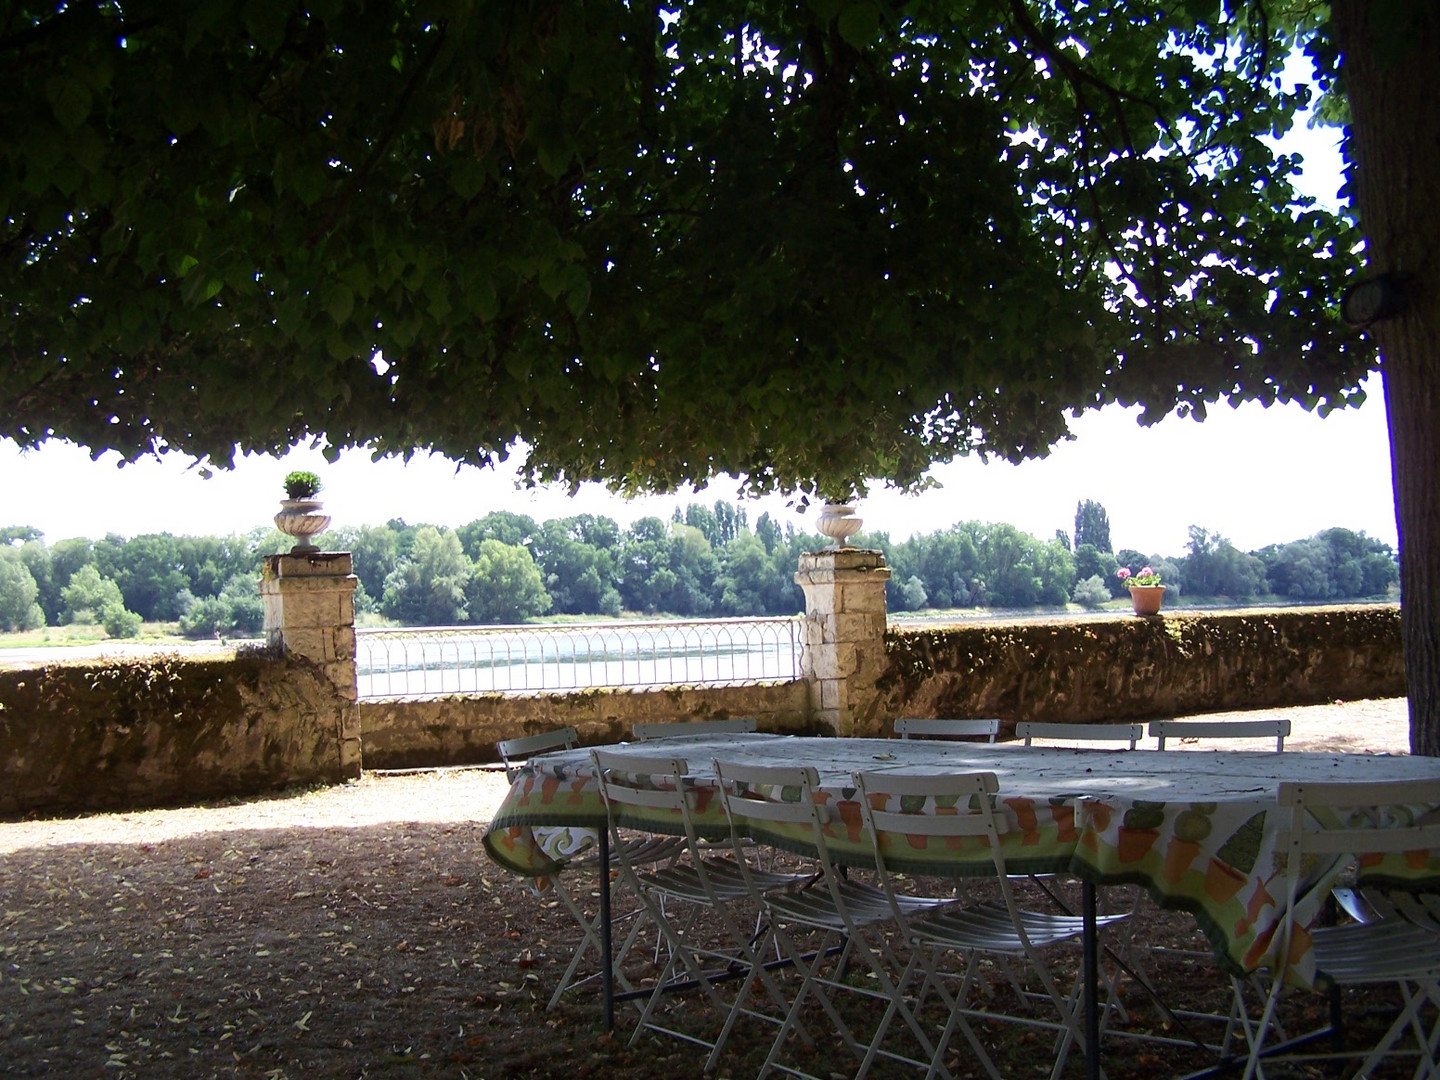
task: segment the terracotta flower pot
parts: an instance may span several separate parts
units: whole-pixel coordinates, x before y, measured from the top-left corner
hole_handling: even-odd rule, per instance
[[[1201,846],[1198,842],[1173,838],[1166,849],[1162,877],[1167,884],[1173,885],[1179,882],[1199,854]]]
[[[1150,616],[1157,615],[1160,611],[1166,586],[1162,585],[1147,586],[1131,585],[1129,589],[1135,614],[1139,616]]]
[[[1120,863],[1124,864],[1138,861],[1150,851],[1159,835],[1158,830],[1149,828],[1134,828],[1121,825],[1117,840]]]
[[[1209,861],[1206,872],[1204,885],[1207,895],[1218,903],[1226,903],[1236,895],[1245,884],[1247,880],[1246,876],[1212,857]]]

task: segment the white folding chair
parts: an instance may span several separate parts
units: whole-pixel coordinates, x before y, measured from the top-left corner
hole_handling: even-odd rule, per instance
[[[1339,987],[1393,984],[1399,990],[1403,1007],[1374,1048],[1301,1055],[1305,1058],[1366,1055],[1355,1075],[1367,1077],[1409,1032],[1413,1037],[1418,1063],[1414,1077],[1440,1077],[1440,1019],[1428,1031],[1421,1017],[1427,1004],[1440,1011],[1440,934],[1404,919],[1382,919],[1375,922],[1309,929],[1324,898],[1308,881],[1325,879],[1340,865],[1363,856],[1440,850],[1440,823],[1433,812],[1440,797],[1433,781],[1395,781],[1371,783],[1281,783],[1276,798],[1287,825],[1276,841],[1285,859],[1283,907],[1276,935],[1275,957],[1288,958],[1299,935],[1308,933],[1319,978]],[[1265,1048],[1287,980],[1284,971],[1269,971],[1271,987],[1258,1022],[1243,1017],[1249,1050],[1244,1079],[1263,1074],[1265,1062],[1275,1055]]]
[[[743,931],[730,910],[733,904],[752,899],[752,890],[764,891],[795,885],[806,880],[808,875],[773,873],[752,868],[729,856],[717,857],[701,846],[692,813],[699,795],[687,781],[688,765],[683,759],[594,750],[592,756],[613,837],[625,822],[680,831],[688,859],[662,868],[646,870],[629,858],[617,842],[620,873],[638,893],[669,947],[669,957],[641,1009],[631,1046],[647,1029],[710,1049],[704,1071],[713,1070],[737,1019],[744,1015],[780,1024],[789,1004],[759,957],[768,946],[768,928],[753,934]],[[659,1013],[668,996],[682,989],[699,989],[722,1019],[714,1037],[670,1025]],[[773,1015],[749,1006],[749,997],[757,983],[775,1008]],[[700,917],[713,913],[723,929],[723,941],[711,941]],[[687,909],[683,924],[671,919],[667,901]],[[726,1001],[719,989],[723,983],[736,987],[734,999]]]
[[[1157,740],[1157,750],[1167,750],[1167,740],[1198,739],[1228,740],[1265,738],[1274,739],[1276,752],[1283,752],[1285,740],[1291,733],[1291,721],[1285,718],[1272,718],[1260,720],[1228,721],[1184,720],[1162,720],[1149,722],[1148,735]],[[1235,1019],[1234,1014],[1221,1015],[1181,1011],[1176,1014],[1184,1017],[1202,1020],[1218,1020],[1228,1023]],[[1208,955],[1203,949],[1151,948],[1152,952],[1157,954],[1203,956]]]
[[[1354,887],[1336,887],[1331,892],[1345,912],[1358,923],[1370,923],[1386,920],[1402,920],[1440,935],[1440,893],[1413,893],[1408,891]]]
[[[532,756],[557,750],[572,749],[578,745],[578,733],[574,727],[565,727],[532,735],[499,741],[494,745],[500,757],[508,779],[513,782],[524,763]]]
[[[953,904],[953,899],[887,894],[882,888],[854,880],[832,859],[825,832],[832,822],[830,809],[815,799],[818,777],[815,768],[759,766],[717,761],[715,765],[733,835],[749,838],[775,829],[815,852],[818,874],[811,886],[797,891],[774,891],[757,895],[769,914],[775,939],[801,976],[801,984],[757,1079],[776,1069],[800,1076],[810,1075],[779,1060],[790,1032],[795,1029],[808,999],[815,998],[849,1050],[861,1060],[854,1080],[862,1080],[878,1057],[927,1069],[934,1058],[934,1047],[897,988],[908,979],[908,972],[880,931],[893,926],[896,909],[912,915]],[[838,1010],[834,998],[843,992],[886,1003],[886,1009],[868,1042],[862,1044]],[[912,1057],[882,1045],[891,1022],[898,1014],[904,1021],[924,1058]],[[847,976],[851,963],[862,960],[875,986],[864,974]],[[808,949],[800,947],[795,934],[819,935]],[[827,972],[827,960],[836,959]]]
[[[1031,722],[1021,722],[1016,725],[1016,737],[1024,740],[1024,746],[1031,746],[1033,739],[1055,740],[1070,743],[1116,742],[1127,742],[1130,750],[1135,750],[1138,742],[1144,735],[1144,725],[1140,723],[1078,724]]]
[[[1167,750],[1167,740],[1204,739],[1227,741],[1241,739],[1275,739],[1275,752],[1283,752],[1285,740],[1291,733],[1291,722],[1283,717],[1260,720],[1230,721],[1165,720],[1153,721],[1148,725],[1148,736],[1157,739],[1157,750]],[[1227,1013],[1211,1013],[1178,1007],[1170,1014],[1181,1019],[1225,1024],[1223,1033],[1218,1043],[1212,1047],[1225,1055],[1239,1030],[1240,1013],[1234,999]],[[1186,957],[1199,960],[1207,959],[1211,954],[1206,949],[1148,945],[1147,950],[1152,957]],[[1142,893],[1137,897],[1136,924],[1143,925],[1147,921],[1141,914],[1146,899]],[[1132,953],[1130,959],[1139,964],[1139,957]]]
[[[894,734],[902,739],[927,738],[950,740],[985,738],[991,743],[996,742],[1001,724],[998,719],[951,719],[901,718],[894,721]]]
[[[1224,721],[1164,720],[1150,722],[1148,729],[1149,736],[1157,739],[1157,750],[1167,750],[1166,739],[1181,739],[1198,738],[1228,740],[1246,738],[1274,738],[1276,742],[1276,752],[1283,752],[1285,739],[1292,733],[1290,719],[1276,718],[1263,720]]]
[[[1146,727],[1141,723],[1077,724],[1037,722],[1021,722],[1016,725],[1015,733],[1025,747],[1032,747],[1036,739],[1062,742],[1076,746],[1103,743],[1121,744],[1111,749],[1135,750],[1140,739],[1144,737]],[[1130,967],[1133,956],[1129,933],[1117,945],[1119,951],[1112,956],[1124,970],[1128,970],[1155,1001],[1160,999],[1142,973]],[[1108,1023],[1112,1010],[1124,1021],[1128,1021],[1130,1015],[1120,997],[1118,981],[1111,981],[1104,1014]],[[1040,875],[1032,874],[1029,878],[1047,892],[1065,914],[1070,914],[1075,905],[1065,901],[1046,881],[1057,881],[1060,876],[1051,874]],[[1142,903],[1143,891],[1136,890],[1125,914],[1134,915]],[[1133,930],[1134,922],[1127,928]]]
[[[552,1011],[566,993],[599,976],[599,970],[577,979],[586,954],[593,950],[597,959],[603,956],[598,910],[593,917],[587,916],[565,879],[582,872],[599,870],[598,853],[592,848],[581,855],[561,860],[558,873],[549,878],[557,898],[581,928],[582,935],[546,1006]],[[496,749],[512,784],[529,758],[543,753],[576,748],[579,735],[572,726],[497,742]],[[684,851],[684,841],[676,837],[663,837],[641,834],[627,837],[623,844],[632,862],[641,865],[671,862]],[[641,922],[632,912],[611,921],[634,919],[630,933],[616,953],[622,959],[636,938]],[[620,975],[622,989],[631,990]]]
[[[893,902],[897,897],[895,874],[923,871],[942,861],[943,855],[917,854],[912,838],[937,838],[943,841],[984,838],[1001,899],[971,906],[955,907],[914,920],[901,903],[892,903],[892,915],[921,961],[917,970],[925,975],[917,1011],[932,990],[940,996],[948,1016],[927,1075],[943,1071],[943,1057],[958,1027],[991,1077],[1002,1078],[968,1018],[1024,1024],[1058,1032],[1059,1038],[1051,1075],[1058,1078],[1072,1045],[1083,1045],[1077,993],[1063,993],[1041,952],[1063,943],[1079,944],[1085,927],[1083,917],[1026,911],[1016,901],[1001,839],[1009,830],[1008,820],[994,811],[998,784],[994,773],[916,775],[886,772],[862,772],[855,775],[862,818],[871,843],[881,887]],[[1054,1008],[1055,1019],[1044,1019],[1030,1012],[1004,1012],[989,1002],[984,1010],[968,1005],[972,989],[980,982],[978,962],[987,955],[1006,965],[1019,960],[1039,979],[1044,993],[1025,991],[1011,972],[1007,973],[1026,1004],[1045,1000]],[[959,973],[941,972],[941,960],[949,952],[961,955],[965,968]],[[1127,918],[1124,914],[1099,917],[1096,930]],[[953,995],[944,985],[951,976],[960,981]]]
[[[684,736],[703,736],[710,735],[752,733],[757,730],[757,721],[752,718],[724,719],[674,722],[639,722],[632,725],[632,733],[636,741],[647,742]]]

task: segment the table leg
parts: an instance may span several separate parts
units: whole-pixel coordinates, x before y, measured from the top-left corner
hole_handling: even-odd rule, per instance
[[[606,1032],[612,1032],[615,1026],[614,1009],[614,983],[611,917],[609,829],[602,827],[599,833],[598,867],[600,878],[600,897],[601,977],[603,1013]]]
[[[1100,1080],[1099,1025],[1099,979],[1096,888],[1092,882],[1085,879],[1082,883],[1083,955],[1084,1030],[1085,1077],[1089,1080]]]

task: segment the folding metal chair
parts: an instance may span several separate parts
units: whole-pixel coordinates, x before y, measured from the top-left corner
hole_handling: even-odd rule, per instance
[[[998,719],[949,719],[901,718],[894,721],[894,734],[902,739],[917,738],[931,738],[945,740],[984,738],[991,743],[996,742],[1001,724]]]
[[[495,745],[509,780],[514,781],[522,765],[532,756],[557,750],[572,749],[578,745],[578,733],[574,727],[564,727],[533,735],[498,741]]]
[[[825,832],[832,823],[831,810],[814,798],[818,780],[815,768],[757,766],[717,761],[715,767],[734,835],[748,837],[777,830],[815,853],[818,874],[813,884],[803,890],[767,892],[757,895],[772,919],[774,936],[802,979],[757,1080],[777,1069],[799,1076],[810,1075],[779,1060],[790,1032],[796,1028],[808,999],[815,998],[849,1050],[861,1060],[854,1080],[862,1080],[878,1057],[927,1069],[934,1057],[934,1047],[898,990],[908,979],[908,965],[902,964],[881,931],[893,927],[896,910],[912,915],[954,904],[954,899],[888,894],[882,889],[853,879],[832,859]],[[849,993],[887,1004],[870,1040],[862,1045],[835,1005],[836,994]],[[882,1046],[894,1016],[902,1018],[925,1058],[915,1058]],[[863,961],[876,986],[868,986],[865,974],[847,977],[852,962]],[[818,941],[803,949],[794,934],[818,933]]]
[[[1276,718],[1263,720],[1224,721],[1164,720],[1150,722],[1148,729],[1149,736],[1157,739],[1157,749],[1165,751],[1167,739],[1201,738],[1225,740],[1247,738],[1274,738],[1276,742],[1276,752],[1283,752],[1285,739],[1292,733],[1290,719]]]
[[[998,784],[994,773],[916,775],[884,772],[864,772],[855,774],[862,817],[872,847],[881,886],[892,903],[892,914],[920,961],[918,969],[924,976],[917,1012],[932,990],[940,996],[948,1016],[926,1076],[944,1071],[943,1058],[958,1027],[993,1080],[1002,1078],[969,1021],[970,1017],[1024,1024],[1058,1032],[1060,1038],[1051,1075],[1058,1078],[1072,1044],[1084,1045],[1076,993],[1062,993],[1041,952],[1065,942],[1078,944],[1085,930],[1083,917],[1026,911],[1016,902],[1001,839],[1009,830],[1009,822],[994,811]],[[945,849],[917,854],[913,838],[936,838],[947,844],[973,838],[986,844],[1001,899],[971,906],[955,907],[915,920],[898,900],[896,873],[922,872],[943,862]],[[1039,979],[1044,994],[1016,988],[1028,1000],[1048,1001],[1056,1013],[1053,1021],[1031,1014],[970,1007],[967,1003],[978,980],[978,961],[987,955],[1006,965],[1019,960]],[[965,962],[954,994],[944,986],[950,974],[940,970],[943,956],[957,952]],[[1097,930],[1128,917],[1122,914],[1098,918]]]
[[[1259,720],[1229,721],[1164,720],[1152,721],[1148,726],[1148,735],[1157,740],[1157,750],[1167,750],[1167,740],[1197,738],[1222,740],[1274,738],[1276,752],[1283,752],[1285,740],[1291,733],[1291,721],[1282,717]],[[1207,1013],[1177,1007],[1170,1014],[1181,1019],[1223,1023],[1225,1027],[1219,1042],[1209,1047],[1223,1054],[1228,1053],[1231,1040],[1238,1032],[1239,1015],[1233,1005],[1228,1013]],[[1150,946],[1147,951],[1153,956],[1207,958],[1211,955],[1208,950]],[[1139,914],[1146,901],[1142,891],[1137,897],[1136,922],[1142,925],[1146,920]],[[1132,953],[1131,961],[1139,962]]]
[[[560,861],[560,872],[549,879],[555,895],[581,928],[582,935],[546,1006],[553,1011],[564,994],[597,977],[599,970],[577,979],[586,954],[592,950],[599,960],[603,955],[598,911],[593,917],[586,914],[565,880],[582,872],[600,870],[597,852],[593,848],[583,854]],[[530,757],[549,752],[575,748],[578,743],[578,734],[572,726],[541,733],[497,742],[496,749],[512,783]],[[671,862],[684,851],[684,842],[680,838],[638,835],[622,841],[631,862],[640,865]],[[631,932],[616,954],[622,958],[636,939],[641,920],[634,919]],[[612,921],[635,918],[637,911]],[[622,989],[633,989],[622,981]]]
[[[1024,740],[1024,746],[1032,746],[1032,740],[1037,738],[1075,743],[1106,742],[1128,742],[1128,749],[1134,750],[1146,731],[1142,723],[1084,724],[1022,722],[1016,725],[1016,737]]]
[[[1288,958],[1304,934],[1310,939],[1319,978],[1339,987],[1393,984],[1400,990],[1402,1006],[1393,1023],[1371,1050],[1299,1055],[1306,1058],[1367,1055],[1355,1075],[1367,1077],[1409,1032],[1413,1037],[1418,1062],[1415,1078],[1440,1076],[1440,1019],[1428,1031],[1421,1018],[1427,1004],[1440,1011],[1440,933],[1402,918],[1310,929],[1324,896],[1306,883],[1317,871],[1322,882],[1340,864],[1363,856],[1440,850],[1440,821],[1435,821],[1436,787],[1433,781],[1396,781],[1373,783],[1281,783],[1276,798],[1289,823],[1277,840],[1285,857],[1284,896],[1274,956]],[[1283,971],[1270,970],[1271,988],[1258,1022],[1244,1018],[1249,1050],[1244,1079],[1264,1074],[1264,1064],[1276,1056],[1292,1057],[1287,1047],[1265,1048],[1287,980]]]
[[[1075,745],[1086,745],[1094,743],[1120,743],[1114,749],[1134,750],[1146,731],[1143,723],[1076,724],[1035,722],[1019,722],[1014,732],[1026,748],[1032,747],[1035,739],[1060,741]],[[1141,985],[1152,999],[1159,1001],[1158,995],[1142,973],[1133,968],[1130,935],[1117,943],[1118,952],[1112,952],[1111,957]],[[1030,879],[1049,895],[1063,913],[1069,916],[1076,904],[1066,902],[1051,884],[1058,882],[1062,875],[1048,874],[1030,874]],[[1113,1010],[1123,1022],[1128,1022],[1129,1014],[1119,994],[1118,983],[1112,980],[1104,1012],[1107,1022]],[[1137,889],[1124,914],[1133,915],[1143,902],[1143,891]]]
[[[1440,893],[1413,893],[1406,891],[1346,886],[1332,889],[1332,894],[1345,912],[1358,923],[1372,923],[1384,920],[1402,920],[1440,935]]]
[[[757,731],[757,722],[753,717],[682,722],[642,722],[631,725],[635,741],[647,742],[684,736],[751,733]]]
[[[730,909],[736,902],[751,900],[754,893],[796,885],[807,880],[807,875],[774,873],[748,867],[741,858],[715,857],[702,847],[692,814],[699,795],[687,782],[688,764],[678,757],[648,757],[596,750],[591,755],[606,806],[612,836],[626,823],[680,831],[689,859],[659,869],[643,870],[617,845],[620,873],[636,890],[669,947],[669,958],[644,1002],[630,1045],[648,1029],[710,1049],[704,1071],[713,1070],[737,1019],[744,1015],[780,1024],[789,1004],[759,957],[768,946],[768,927],[751,934],[743,930]],[[667,996],[681,989],[699,989],[723,1019],[713,1038],[664,1023],[657,1012]],[[757,983],[776,1009],[772,1015],[749,1006],[749,996]],[[723,940],[716,943],[703,933],[702,915],[714,914],[723,929]],[[666,901],[686,907],[685,921],[678,926],[670,917]],[[727,1002],[717,989],[724,983],[736,986],[734,999]]]

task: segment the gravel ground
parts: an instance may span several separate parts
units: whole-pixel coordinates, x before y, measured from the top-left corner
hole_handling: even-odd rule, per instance
[[[700,1057],[692,1047],[646,1038],[632,1050],[599,1029],[594,998],[579,995],[552,1014],[543,1008],[575,934],[554,900],[538,898],[484,857],[479,838],[508,787],[495,769],[462,769],[367,776],[343,786],[203,806],[0,824],[0,1076],[143,1078],[256,1077],[274,1080],[327,1077],[571,1078],[614,1075],[657,1080],[698,1072]],[[1385,699],[1279,711],[1293,720],[1290,748],[1402,754],[1408,745],[1405,701]],[[1195,1064],[1176,1054],[1109,1049],[1106,1070],[1116,1080],[1182,1073]],[[1048,1054],[1020,1037],[998,1048],[1007,1075],[1031,1075]],[[754,1076],[752,1056],[765,1040],[745,1041],[720,1076]],[[1189,934],[1184,916],[1156,915],[1155,932]]]

